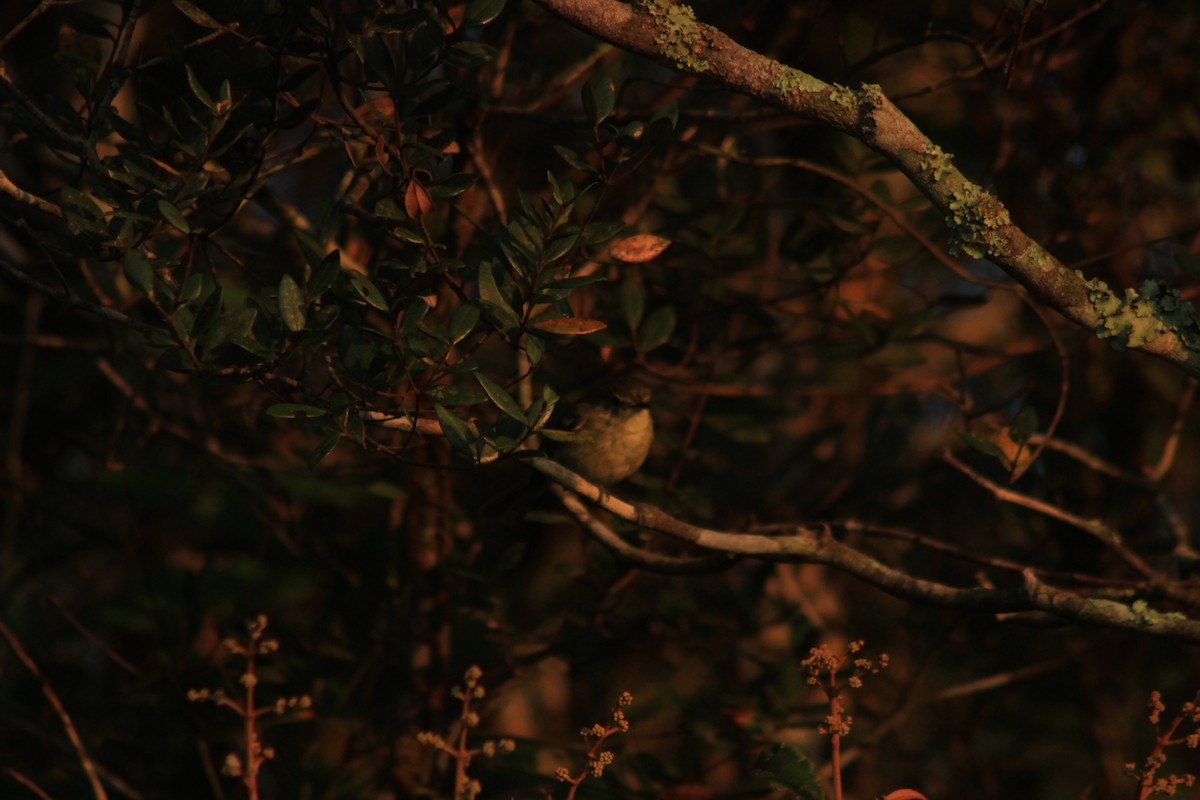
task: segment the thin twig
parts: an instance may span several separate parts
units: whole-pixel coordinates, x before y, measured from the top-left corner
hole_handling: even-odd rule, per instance
[[[132,318],[114,309],[92,303],[80,297],[70,290],[59,290],[44,284],[26,273],[5,259],[0,258],[0,268],[21,283],[63,304],[89,312],[103,319],[121,324],[131,328],[146,336],[156,335],[171,337],[170,332]]]
[[[1057,520],[1090,534],[1104,544],[1138,574],[1161,586],[1165,584],[1163,576],[1127,547],[1119,532],[1098,518],[1086,518],[1034,497],[995,483],[970,467],[947,450],[943,454],[943,460],[957,469],[977,484],[992,493],[998,500],[1020,506]],[[1182,596],[1178,598],[1194,603],[1195,599]]]
[[[11,767],[6,767],[5,772],[14,780],[24,786],[36,795],[43,800],[54,800],[51,796],[46,793],[29,778]]]
[[[70,717],[55,691],[21,643],[4,622],[0,620],[0,634],[7,642],[10,648],[30,674],[37,680],[43,694],[59,718],[83,768],[89,779],[94,797],[98,800],[106,800],[107,795],[102,785],[94,763],[88,753]]]
[[[649,552],[631,545],[593,515],[588,510],[578,497],[557,484],[551,484],[550,488],[573,518],[595,539],[622,558],[646,569],[665,574],[692,574],[713,572],[728,568],[735,563],[733,559],[725,556],[711,556],[692,558],[680,558]]]
[[[1035,463],[1046,446],[1046,442],[1053,437],[1064,415],[1070,386],[1070,356],[1065,344],[1054,329],[1052,322],[1048,317],[1044,309],[1030,298],[1026,298],[1028,306],[1041,320],[1058,353],[1060,365],[1060,391],[1054,414],[1046,430],[1045,437],[1034,444],[1034,448],[1022,466],[1018,467],[1016,458],[1009,482],[1014,483]]]
[[[0,169],[0,191],[25,204],[30,205],[47,214],[57,217],[62,217],[63,213],[61,207],[54,203],[24,190],[19,187]]]
[[[1176,408],[1175,419],[1158,461],[1153,467],[1147,470],[1148,477],[1156,483],[1163,479],[1174,463],[1177,454],[1182,431],[1190,408],[1195,397],[1197,386],[1197,379],[1191,378],[1179,400]]]
[[[873,205],[938,261],[963,279],[980,286],[1012,290],[1015,285],[1009,282],[988,280],[972,274],[908,221],[905,216],[894,209],[868,189],[860,185],[853,179],[835,170],[805,159],[781,157],[749,157],[707,145],[695,145],[696,149],[707,154],[754,166],[785,166],[812,172],[847,187]]]

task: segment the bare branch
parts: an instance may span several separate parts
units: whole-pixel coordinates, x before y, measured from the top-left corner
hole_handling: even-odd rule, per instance
[[[622,558],[648,570],[666,574],[693,574],[719,571],[733,565],[734,561],[726,556],[715,556],[695,558],[682,558],[662,555],[643,550],[631,545],[591,514],[578,497],[557,484],[551,484],[552,491],[575,520],[593,537]]]
[[[1060,619],[1200,642],[1200,622],[1180,613],[1160,613],[1143,602],[1128,604],[1098,597],[1085,597],[1049,586],[1028,569],[1023,572],[1023,585],[1006,588],[975,587],[960,588],[915,577],[889,566],[835,539],[829,526],[794,526],[790,535],[766,536],[749,533],[725,532],[690,525],[653,506],[628,502],[585,480],[547,458],[531,458],[530,465],[558,483],[618,517],[650,529],[660,531],[700,547],[734,555],[790,562],[811,563],[834,567],[897,597],[947,607],[989,613],[1042,612]]]

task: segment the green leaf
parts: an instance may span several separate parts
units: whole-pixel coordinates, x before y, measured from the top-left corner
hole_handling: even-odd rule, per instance
[[[960,429],[956,431],[961,438],[968,444],[975,449],[985,454],[995,457],[1003,462],[1007,463],[1006,457],[1002,449],[992,442],[975,435],[965,430]]]
[[[340,432],[335,431],[329,434],[308,458],[308,466],[310,470],[315,470],[318,465],[329,455],[341,440],[342,436]]]
[[[765,749],[756,760],[755,768],[767,774],[774,783],[795,793],[805,800],[821,800],[823,796],[817,771],[814,765],[794,746],[777,742]]]
[[[196,332],[207,330],[217,318],[222,307],[223,291],[218,285],[204,300],[200,305],[199,310],[195,312],[192,330]]]
[[[520,319],[501,293],[494,279],[492,263],[485,261],[480,264],[478,281],[481,304],[490,314],[503,333],[508,333],[520,326]]]
[[[526,422],[524,411],[516,401],[505,389],[481,372],[476,372],[474,376],[494,404],[504,413],[511,418],[523,424]]]
[[[642,353],[647,353],[666,343],[674,331],[676,324],[676,313],[673,307],[666,306],[657,309],[649,315],[641,325],[638,331],[638,346]]]
[[[566,163],[575,168],[588,173],[595,173],[596,169],[589,164],[578,154],[573,150],[564,146],[558,145],[554,145],[554,150]]]
[[[352,287],[359,296],[371,306],[381,311],[388,312],[388,306],[382,293],[368,277],[356,272],[351,274],[350,282]]]
[[[154,268],[152,263],[144,254],[137,250],[129,250],[125,253],[123,269],[126,278],[132,286],[148,296],[153,296],[154,282]]]
[[[647,126],[653,129],[658,121],[663,121],[668,125],[670,130],[674,130],[677,124],[678,118],[678,105],[673,101],[661,107],[655,111],[648,121]]]
[[[1017,444],[1025,444],[1038,429],[1038,414],[1033,407],[1027,406],[1018,413],[1009,429],[1009,436]]]
[[[577,277],[552,280],[548,281],[545,286],[549,288],[572,290],[586,286],[607,281],[608,277],[598,274]]]
[[[496,240],[507,262],[512,268],[514,274],[528,276],[531,272],[530,266],[537,260],[527,255],[525,249],[516,241],[507,241],[504,237]],[[512,230],[514,226],[510,225],[508,229]]]
[[[272,417],[294,419],[308,419],[322,417],[328,412],[324,409],[309,404],[293,403],[273,404],[266,410],[266,414]]]
[[[64,218],[71,233],[76,236],[87,234],[102,237],[107,237],[107,229],[104,214],[96,203],[85,193],[68,186],[60,189],[60,196],[63,206]]]
[[[381,219],[390,220],[403,220],[408,219],[408,215],[394,198],[386,197],[377,202],[373,211],[373,215]]]
[[[307,231],[298,229],[294,229],[293,234],[296,238],[296,242],[309,265],[314,267],[323,263],[328,255],[325,250],[323,244],[316,239],[312,234]]]
[[[200,272],[194,272],[187,279],[179,294],[178,299],[180,303],[193,303],[201,297],[207,287],[209,281],[208,276]]]
[[[458,173],[436,180],[438,181],[428,187],[429,195],[435,199],[440,199],[456,197],[474,186],[478,180],[477,176],[466,173]]]
[[[472,0],[468,7],[464,23],[469,26],[477,26],[487,24],[497,17],[504,9],[507,0]]]
[[[202,343],[206,352],[210,352],[223,344],[239,339],[248,338],[257,315],[257,310],[253,308],[245,308],[232,311],[219,318],[205,331]]]
[[[452,67],[467,68],[477,67],[494,59],[498,52],[495,47],[480,42],[460,41],[451,46],[444,54],[443,59],[445,63]]]
[[[555,406],[553,402],[548,404],[544,397],[536,400],[527,411],[526,416],[526,422],[531,430],[537,430],[545,426],[548,422],[553,413]]]
[[[470,303],[464,303],[455,309],[449,324],[449,339],[451,344],[457,344],[470,334],[477,323],[480,315],[479,307]]]
[[[591,437],[577,431],[569,431],[547,428],[542,428],[539,432],[543,438],[556,442],[573,442],[583,440],[590,440]]]
[[[410,302],[404,311],[399,331],[400,335],[407,339],[415,333],[430,309],[429,303],[423,297],[417,297]],[[410,346],[414,343],[410,342]]]
[[[302,291],[294,279],[289,275],[284,274],[279,285],[277,302],[281,318],[286,328],[293,333],[297,333],[303,330],[306,322],[306,308]]]
[[[435,404],[435,412],[443,432],[449,442],[454,449],[475,458],[475,438],[463,421],[440,404]]]
[[[409,30],[406,37],[408,46],[405,53],[409,68],[415,72],[422,72],[434,66],[445,45],[445,37],[441,22],[430,15]],[[395,68],[389,60],[388,71],[395,72]],[[378,48],[386,55],[386,48]],[[370,50],[368,50],[368,63],[370,63]],[[387,77],[381,74],[385,71],[380,69],[381,77]]]
[[[185,69],[186,77],[189,87],[198,100],[208,109],[215,112],[215,105],[213,99],[203,87],[196,76],[190,65],[185,65]]]
[[[585,244],[597,244],[605,242],[611,239],[625,228],[625,224],[619,221],[609,221],[605,222],[596,222],[588,225],[583,234],[583,240]]]
[[[538,365],[544,356],[545,348],[545,341],[541,338],[530,333],[524,338],[523,343],[524,349],[530,365]]]
[[[597,125],[610,116],[613,110],[615,95],[615,86],[610,79],[602,77],[585,84],[582,91],[582,101],[586,117],[593,126]]]
[[[155,364],[156,368],[166,369],[175,372],[190,374],[196,371],[195,363],[185,350],[179,347],[171,347],[165,351]]]
[[[175,310],[170,322],[171,326],[179,336],[180,340],[189,343],[193,341],[191,334],[194,324],[194,316],[186,304],[180,304]]]
[[[575,244],[579,239],[580,234],[576,232],[561,235],[550,241],[546,246],[544,253],[544,259],[546,263],[551,263],[559,259],[567,253]]]
[[[188,234],[192,232],[189,224],[186,219],[177,207],[165,199],[160,199],[157,203],[158,209],[164,220],[183,233]]]
[[[333,250],[325,256],[318,266],[313,272],[308,282],[308,293],[311,298],[317,299],[335,283],[341,271],[340,262],[340,254],[339,250]]]
[[[425,242],[424,236],[419,232],[405,225],[395,225],[389,231],[399,239],[412,244],[423,245]]]
[[[202,27],[215,29],[222,27],[221,23],[216,20],[206,12],[186,0],[172,0],[173,5],[177,8],[196,24]]]
[[[473,405],[483,402],[487,399],[487,394],[473,386],[457,386],[449,384],[441,384],[428,390],[426,394],[437,403],[447,406],[466,406]]]

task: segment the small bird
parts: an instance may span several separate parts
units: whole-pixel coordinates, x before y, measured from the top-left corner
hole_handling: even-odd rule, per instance
[[[596,399],[577,404],[571,429],[579,438],[562,444],[552,454],[555,459],[590,482],[605,486],[611,486],[621,482],[636,472],[648,456],[654,437],[653,420],[649,409],[650,391],[648,387],[632,379],[626,378],[615,382]]]

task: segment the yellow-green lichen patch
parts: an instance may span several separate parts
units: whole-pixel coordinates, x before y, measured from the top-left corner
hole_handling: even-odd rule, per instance
[[[817,92],[825,90],[829,86],[822,81],[800,70],[786,66],[782,66],[773,78],[772,89],[780,98],[786,98],[796,92]]]
[[[1043,272],[1049,272],[1061,268],[1061,264],[1048,252],[1041,247],[1031,246],[1023,254],[1025,258],[1031,261]]]
[[[640,5],[654,20],[655,40],[661,54],[670,60],[679,69],[702,73],[709,68],[709,62],[697,54],[711,42],[703,27],[697,20],[693,9],[685,4],[674,5],[668,0],[640,0]]]
[[[852,109],[856,107],[859,100],[858,93],[848,87],[834,83],[830,95],[831,99],[836,103],[848,109]]]
[[[1168,288],[1158,280],[1145,280],[1139,290],[1126,289],[1123,296],[1118,295],[1101,279],[1086,280],[1087,299],[1099,320],[1095,330],[1097,337],[1111,339],[1112,347],[1119,350],[1129,347],[1140,347],[1159,335],[1170,332],[1179,336],[1186,346],[1196,347],[1198,328],[1192,304],[1182,299],[1178,290]]]
[[[877,122],[874,115],[876,111],[883,109],[886,105],[886,97],[883,92],[882,87],[877,84],[862,84],[859,94],[868,118],[866,119],[873,133]]]
[[[953,254],[964,253],[974,258],[981,258],[995,253],[993,237],[995,231],[1012,223],[1006,208],[994,197],[976,185],[965,182],[962,187],[953,191],[947,209],[946,223],[951,230],[950,250]]]
[[[951,165],[952,155],[945,153],[938,145],[930,143],[924,151],[918,162],[918,167],[921,174],[935,181],[942,180],[951,174]]]

